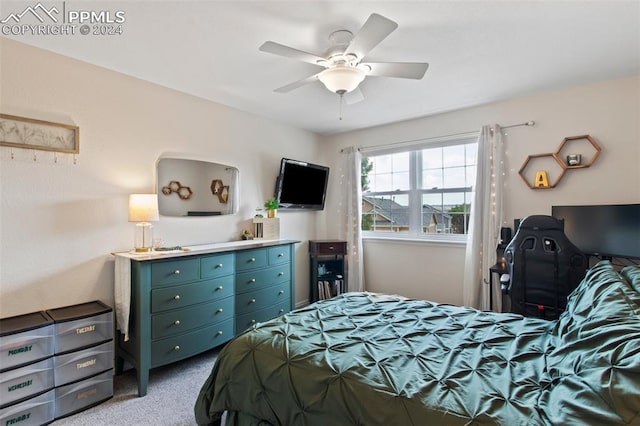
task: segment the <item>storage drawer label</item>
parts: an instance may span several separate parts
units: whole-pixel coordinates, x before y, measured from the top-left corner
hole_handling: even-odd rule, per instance
[[[25,421],[29,419],[31,415],[31,413],[29,412],[13,418],[6,421],[5,425],[11,425],[19,423]]]
[[[8,356],[11,356],[20,354],[25,353],[31,351],[32,347],[32,345],[28,345],[18,348],[8,349]]]
[[[33,384],[33,380],[30,379],[26,381],[21,383],[12,385],[8,387],[8,392],[12,392],[32,385]]]
[[[97,359],[93,358],[95,359],[88,360],[84,362],[75,364],[77,367],[75,368],[80,369],[88,367],[96,365]]]
[[[86,326],[79,328],[76,329],[76,334],[82,334],[91,332],[95,331],[96,326],[94,325],[88,325],[90,326]]]

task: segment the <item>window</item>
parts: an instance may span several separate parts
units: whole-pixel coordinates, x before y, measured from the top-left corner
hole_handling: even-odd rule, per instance
[[[416,238],[455,239],[461,240],[463,235],[467,233],[473,185],[475,181],[476,171],[477,137],[469,137],[464,139],[449,140],[413,146],[408,149],[396,148],[364,151],[362,159],[362,227],[365,236],[380,235]]]

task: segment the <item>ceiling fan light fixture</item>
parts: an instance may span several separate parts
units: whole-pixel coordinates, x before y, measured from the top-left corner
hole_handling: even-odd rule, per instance
[[[353,67],[341,66],[334,66],[336,67],[326,69],[319,74],[318,78],[328,90],[341,95],[352,91],[357,88],[359,84],[363,81],[366,75],[364,71]]]

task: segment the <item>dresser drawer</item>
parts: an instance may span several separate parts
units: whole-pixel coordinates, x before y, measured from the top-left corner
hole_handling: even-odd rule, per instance
[[[14,425],[18,426],[25,425],[43,425],[51,423],[54,419],[55,415],[55,391],[51,390],[32,398],[7,407],[0,410],[0,425]]]
[[[281,303],[253,312],[237,316],[236,319],[236,333],[240,333],[249,327],[261,322],[264,322],[290,311],[290,303],[288,300]]]
[[[232,318],[221,323],[202,329],[196,331],[173,337],[154,341],[151,345],[151,368],[171,363],[196,354],[220,345],[226,342],[232,338],[234,334],[234,322]]]
[[[243,293],[248,291],[252,291],[275,285],[275,284],[290,281],[290,269],[288,264],[284,264],[284,265],[272,267],[265,269],[240,273],[236,275],[236,293]]]
[[[279,246],[273,247],[268,248],[268,261],[269,265],[275,265],[285,263],[289,263],[291,259],[290,258],[290,250],[289,246]]]
[[[309,252],[319,255],[347,255],[347,243],[344,241],[310,241],[309,246]]]
[[[250,250],[240,251],[236,253],[236,271],[244,271],[252,269],[259,268],[267,266],[268,262],[267,255],[267,250],[263,248]]]
[[[83,380],[78,382],[55,388],[55,417],[56,419],[70,415],[88,408],[113,397],[113,370],[109,370],[102,373]]]
[[[99,302],[89,302],[89,303],[70,306],[68,307],[49,310],[47,312],[55,322],[54,326],[56,335],[54,345],[56,355],[90,346],[113,339],[113,313],[111,308]],[[104,312],[96,315],[82,316],[94,312]]]
[[[224,277],[200,282],[151,290],[151,308],[153,313],[174,309],[186,307],[198,303],[225,298],[233,294],[233,275]]]
[[[159,286],[183,283],[199,279],[200,277],[200,259],[182,259],[180,260],[162,262],[154,262],[151,266],[151,274],[152,286]]]
[[[114,363],[113,348],[114,350],[113,340],[100,345],[54,357],[54,381],[56,387],[80,380],[100,373],[113,368]]]
[[[41,393],[54,387],[54,368],[53,357],[49,357],[41,361],[0,373],[0,406],[9,404],[22,399]]]
[[[54,355],[55,331],[53,321],[43,312],[35,312],[35,313],[0,319],[0,371],[33,362]]]
[[[226,254],[223,254],[205,257],[201,258],[201,278],[214,278],[223,276],[233,274],[235,269],[234,260],[234,255],[230,253]]]
[[[234,300],[231,296],[227,298],[204,304],[154,315],[152,317],[152,325],[151,327],[152,339],[156,339],[163,338],[182,333],[207,325],[215,324],[233,317],[234,305]]]
[[[241,315],[259,310],[275,304],[290,301],[290,287],[288,282],[275,286],[253,292],[236,295],[236,314]]]

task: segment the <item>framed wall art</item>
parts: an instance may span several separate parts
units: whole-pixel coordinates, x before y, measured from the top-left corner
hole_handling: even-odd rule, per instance
[[[79,127],[77,126],[21,117],[5,114],[0,114],[0,145],[18,148],[43,150],[57,152],[79,154]]]

